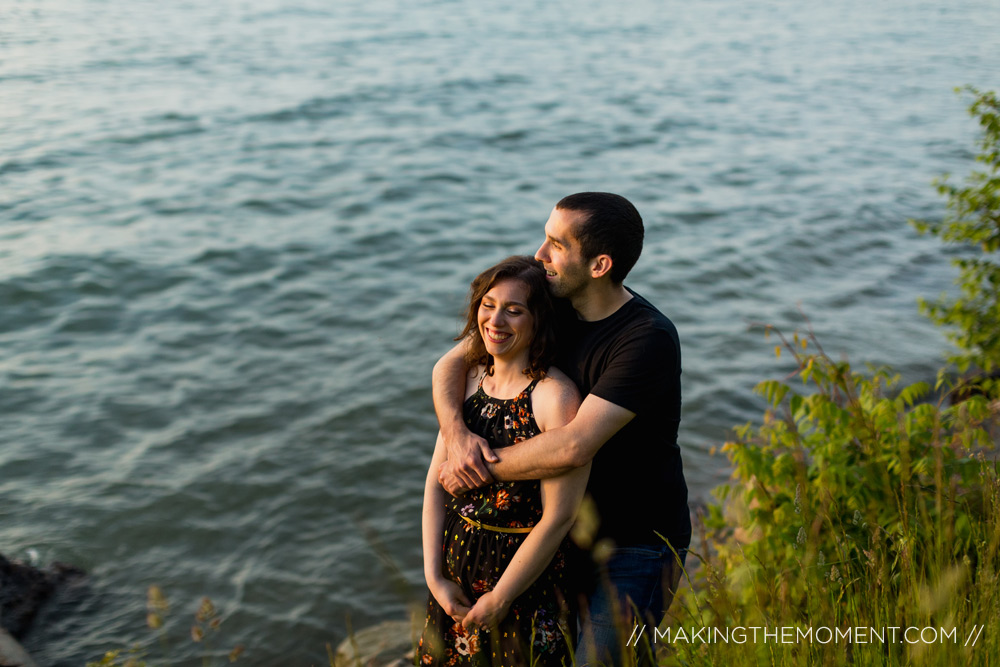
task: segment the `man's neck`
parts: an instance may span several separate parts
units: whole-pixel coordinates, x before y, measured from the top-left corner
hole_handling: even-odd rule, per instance
[[[590,286],[579,294],[571,297],[570,301],[579,318],[584,321],[592,322],[602,320],[617,312],[624,305],[634,297],[622,284],[596,283]]]

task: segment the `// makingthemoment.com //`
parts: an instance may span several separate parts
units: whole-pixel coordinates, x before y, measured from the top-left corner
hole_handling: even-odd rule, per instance
[[[628,641],[628,646],[635,646],[644,641],[654,644],[692,644],[696,643],[713,644],[729,643],[734,644],[759,643],[790,644],[815,643],[820,644],[839,643],[862,644],[919,644],[950,643],[974,647],[986,625],[973,625],[971,632],[960,634],[958,628],[901,626],[870,627],[866,626],[841,628],[824,626],[816,627],[783,626],[691,627],[666,628],[662,629],[636,624]]]

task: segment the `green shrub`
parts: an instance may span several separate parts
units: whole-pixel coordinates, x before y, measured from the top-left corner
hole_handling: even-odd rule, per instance
[[[930,388],[925,382],[900,388],[899,378],[883,368],[861,373],[825,354],[811,335],[781,341],[794,361],[793,382],[765,381],[756,387],[770,404],[760,425],[745,425],[723,448],[734,470],[733,481],[715,490],[719,502],[709,506],[699,579],[677,610],[682,624],[715,627],[752,626],[814,628],[958,627],[958,632],[995,619],[1000,603],[1000,589],[996,577],[1000,539],[1000,490],[996,467],[987,456],[994,444],[984,426],[996,418],[995,407],[982,395],[954,405],[943,399],[926,401]],[[964,650],[963,662],[1000,648],[996,628],[973,647],[939,645],[820,643],[683,646],[675,656],[716,660],[753,654],[771,664],[900,664],[919,655],[930,664],[950,664]]]
[[[958,284],[961,291],[956,298],[942,297],[936,301],[921,301],[921,308],[934,321],[949,328],[949,336],[959,350],[949,358],[963,373],[971,369],[989,375],[1000,371],[1000,102],[993,92],[982,92],[970,87],[965,89],[976,98],[969,109],[983,130],[977,161],[984,169],[972,172],[962,187],[951,184],[946,176],[937,182],[938,191],[947,198],[948,215],[939,223],[913,222],[918,231],[936,236],[946,243],[956,245],[965,250],[953,263],[959,268]],[[987,393],[998,397],[1000,389],[994,377],[988,382]]]

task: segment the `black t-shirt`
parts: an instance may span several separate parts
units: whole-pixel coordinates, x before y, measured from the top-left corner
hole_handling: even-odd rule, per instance
[[[629,289],[634,297],[606,319],[593,322],[579,320],[567,301],[559,304],[557,322],[560,352],[556,365],[576,383],[583,395],[592,394],[633,412],[636,416],[600,448],[593,461],[588,490],[596,504],[600,518],[598,538],[609,537],[619,546],[662,543],[656,532],[667,538],[675,549],[689,546],[691,527],[685,483],[677,437],[681,408],[681,362],[679,336],[672,322],[645,299]]]

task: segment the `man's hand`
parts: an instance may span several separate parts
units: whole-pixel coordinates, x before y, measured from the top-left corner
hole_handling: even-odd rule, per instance
[[[445,612],[449,616],[457,622],[462,622],[470,610],[471,604],[459,585],[447,579],[442,578],[429,584],[429,588],[435,599]]]
[[[471,373],[466,359],[470,340],[466,338],[458,343],[435,363],[432,380],[433,394],[435,409],[448,458],[456,464],[456,474],[466,488],[475,488],[493,482],[492,478],[483,461],[494,462],[498,460],[485,440],[469,431],[463,419],[463,406],[466,393],[474,384],[478,371]]]
[[[465,615],[462,624],[467,631],[478,630],[487,630],[497,627],[509,612],[510,604],[500,599],[494,592],[490,590],[478,599],[473,607]]]
[[[443,433],[448,454],[448,462],[452,464],[449,469],[457,483],[455,488],[461,488],[459,492],[454,491],[446,485],[443,476],[439,475],[443,487],[450,493],[456,496],[468,490],[493,483],[493,478],[486,467],[484,461],[494,463],[499,460],[490,447],[485,439],[474,434],[463,426],[456,433],[448,434]]]
[[[478,485],[469,485],[465,478],[459,477],[455,471],[456,466],[446,459],[440,466],[438,470],[438,481],[441,487],[452,496],[459,497],[468,491],[478,487]]]

